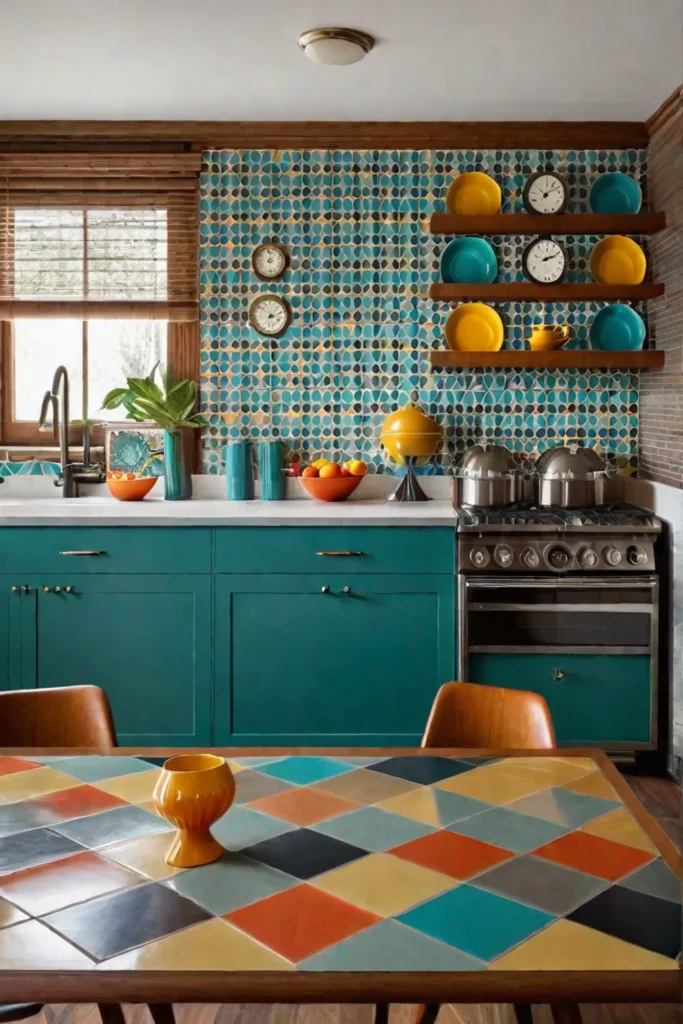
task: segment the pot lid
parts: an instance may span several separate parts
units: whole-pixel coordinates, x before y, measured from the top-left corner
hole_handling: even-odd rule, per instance
[[[537,460],[535,466],[536,471],[542,478],[547,480],[556,479],[561,480],[576,479],[589,480],[594,479],[595,475],[605,471],[605,463],[601,456],[592,449],[573,445],[568,446],[559,446],[546,450]]]
[[[512,453],[505,446],[483,443],[472,447],[463,456],[458,469],[458,476],[474,479],[494,479],[507,478],[518,471],[518,466]]]

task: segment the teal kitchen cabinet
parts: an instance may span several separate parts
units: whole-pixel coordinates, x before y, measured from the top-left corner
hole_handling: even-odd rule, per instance
[[[455,644],[454,579],[453,575],[347,574],[217,575],[215,582],[215,740],[217,744],[368,745],[414,745],[420,740],[432,701],[441,683],[454,678]]]
[[[535,691],[545,698],[552,714],[559,745],[593,745],[616,748],[631,748],[649,744],[654,738],[650,709],[658,706],[652,688],[650,655],[564,654],[481,654],[470,654],[468,668],[469,681],[504,687]]]
[[[17,604],[34,611],[32,624],[25,612],[24,636],[33,640],[33,666],[26,655],[20,685],[46,687],[85,684],[99,685],[109,695],[120,745],[211,745],[211,576],[109,574],[44,576],[30,581],[31,594],[17,597]],[[10,593],[10,606],[16,596]]]
[[[35,682],[35,589],[18,580],[16,576],[0,576],[0,690],[31,688]]]

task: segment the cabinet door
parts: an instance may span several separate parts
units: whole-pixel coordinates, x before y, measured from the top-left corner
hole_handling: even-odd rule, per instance
[[[217,576],[216,581],[216,681],[215,722],[216,742],[252,744],[415,744],[420,740],[434,695],[441,684],[453,678],[455,649],[454,608],[454,580],[452,576],[350,575],[341,576],[251,575]]]
[[[9,690],[35,687],[36,646],[35,637],[36,591],[34,585],[27,583],[25,578],[2,575],[0,579],[0,690]]]
[[[651,658],[647,655],[572,655],[559,653],[555,655],[518,655],[474,654],[469,657],[468,680],[475,682],[539,692],[547,700],[554,722],[558,745],[593,745],[626,749],[654,745],[655,701]]]
[[[120,745],[207,745],[211,743],[211,581],[209,576],[181,575],[112,575],[43,578],[38,592],[37,629],[37,686],[42,687],[93,684],[105,689],[111,704]],[[73,592],[67,593],[64,585],[73,585]]]

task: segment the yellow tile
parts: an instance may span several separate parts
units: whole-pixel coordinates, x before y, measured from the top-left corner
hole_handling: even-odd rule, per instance
[[[36,769],[0,777],[0,803],[13,803],[54,792],[83,785],[81,781],[61,773],[50,767],[43,767]]]
[[[509,764],[514,770],[525,769],[543,773],[548,779],[548,785],[558,786],[575,779],[584,777],[592,771],[583,763],[578,763],[580,759],[573,760],[554,758],[511,758]],[[497,766],[492,764],[491,769]]]
[[[429,788],[422,787],[381,802],[376,806],[387,811],[392,812],[425,824],[440,827],[440,822],[434,797]]]
[[[628,846],[659,855],[659,851],[626,808],[622,807],[611,811],[605,815],[583,826],[581,831],[585,832],[621,843]]]
[[[10,903],[4,900],[0,900],[0,928],[4,928],[8,926],[13,925],[19,922],[28,920],[28,916]]]
[[[554,922],[545,929],[489,965],[489,970],[500,971],[583,971],[678,970],[678,965],[676,961],[574,922],[561,919]]]
[[[239,764],[233,761],[226,759],[226,762],[230,768],[234,775],[239,772],[244,771],[247,766]]]
[[[146,801],[152,800],[155,785],[161,773],[161,769],[151,769],[153,770],[118,777],[94,784],[96,788],[133,804],[141,804]]]
[[[38,921],[30,920],[0,930],[0,971],[25,970],[80,970],[94,966],[93,961],[83,953]]]
[[[142,837],[117,844],[98,851],[101,855],[146,877],[155,881],[168,878],[180,873],[184,869],[174,868],[166,863],[165,858],[173,838],[167,833],[161,833]]]
[[[621,802],[621,798],[611,784],[600,771],[596,771],[585,776],[564,784],[561,788],[567,789],[577,793]]]
[[[415,905],[457,886],[455,880],[442,874],[387,854],[378,853],[333,870],[311,880],[310,884],[382,916],[388,917],[402,912]]]
[[[153,801],[154,800],[147,800],[140,803],[137,805],[151,813],[157,814],[157,816],[162,817],[157,810]]]
[[[290,962],[263,946],[222,919],[215,918],[112,958],[98,965],[98,969],[107,970],[241,971],[295,970]]]
[[[517,768],[509,768],[502,764],[479,768],[445,780],[435,784],[437,788],[442,789],[493,804],[502,805],[535,793],[552,785],[545,773],[521,766]]]

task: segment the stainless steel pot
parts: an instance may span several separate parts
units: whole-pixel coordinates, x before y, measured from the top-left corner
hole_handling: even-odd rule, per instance
[[[577,445],[551,447],[537,459],[535,466],[536,502],[543,507],[576,508],[600,505],[604,503],[606,468],[605,463],[601,456],[592,449],[582,448]]]
[[[517,464],[511,452],[503,446],[484,444],[471,447],[465,454],[455,472],[459,482],[459,500],[461,504],[482,507],[497,507],[510,505],[519,500],[521,480]]]

